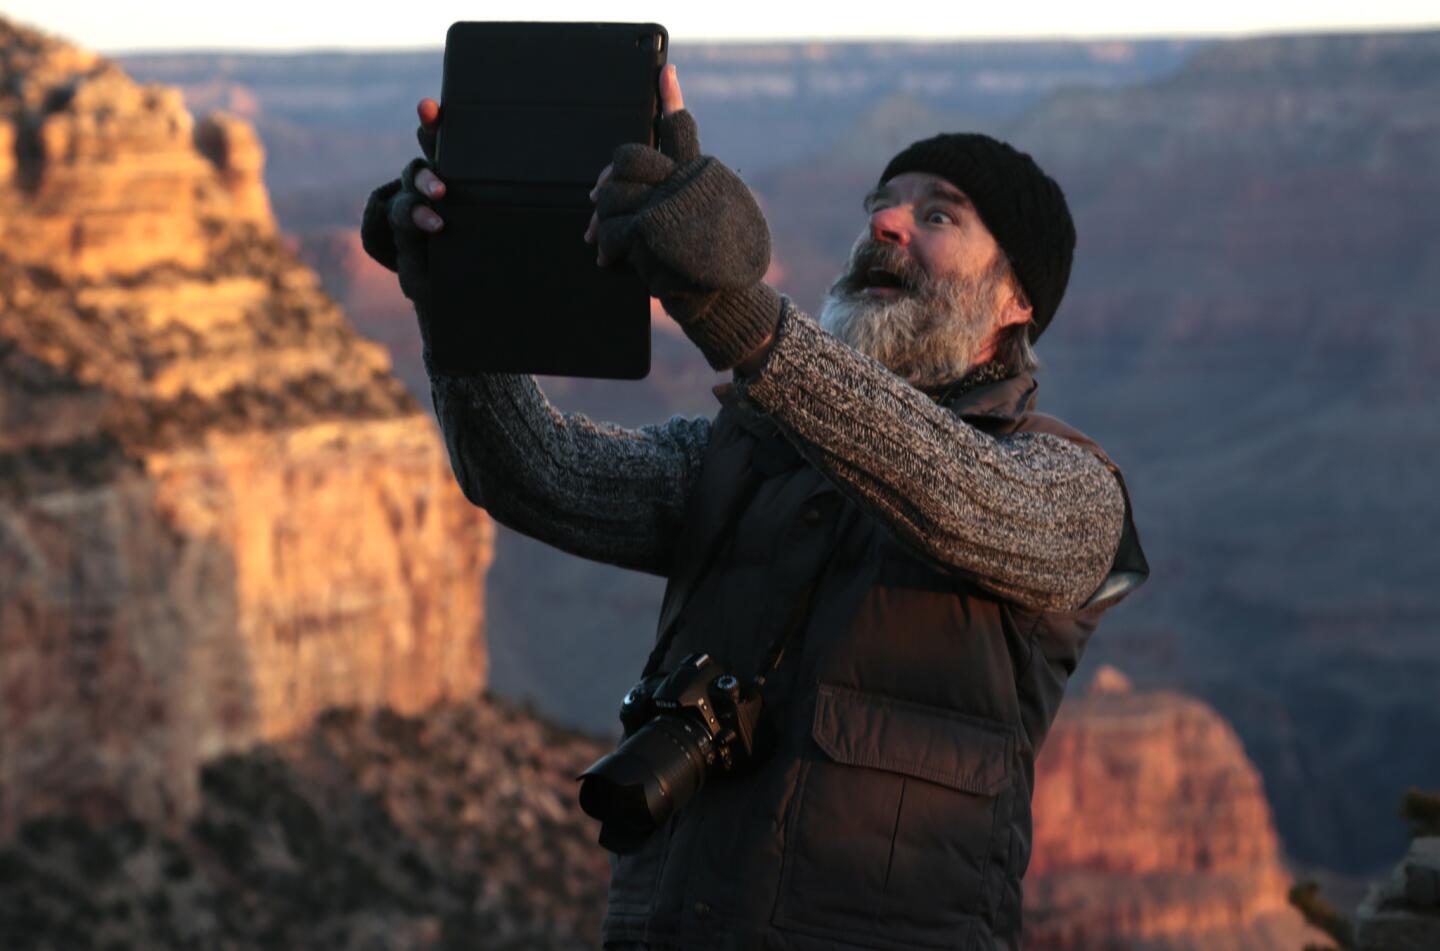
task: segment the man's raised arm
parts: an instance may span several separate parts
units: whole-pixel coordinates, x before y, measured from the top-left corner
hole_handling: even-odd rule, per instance
[[[1001,596],[1041,610],[1067,610],[1081,605],[1106,577],[1123,531],[1124,499],[1118,481],[1098,457],[1058,436],[1031,433],[996,439],[964,423],[877,361],[834,338],[761,281],[770,258],[769,230],[749,190],[725,165],[701,153],[694,119],[684,107],[672,66],[660,78],[664,111],[657,148],[623,145],[596,182],[596,214],[585,237],[598,245],[598,263],[629,262],[715,369],[740,369],[742,394],[775,420],[801,453],[905,542],[933,561],[966,572]]]
[[[1057,435],[1026,433],[996,438],[968,425],[872,358],[833,337],[785,298],[775,340],[754,375],[739,378],[738,393],[774,419],[803,455],[909,545],[931,559],[973,575],[986,588],[1026,606],[1044,610],[1068,610],[1082,604],[1106,576],[1116,552],[1124,521],[1124,499],[1116,478],[1095,454]]]
[[[427,235],[443,228],[443,221],[427,200],[443,196],[446,187],[430,167],[439,119],[439,104],[429,98],[420,100],[418,137],[424,157],[410,161],[397,179],[373,191],[366,205],[360,230],[366,252],[399,275],[402,291],[415,304],[432,399],[455,476],[467,498],[509,527],[575,555],[666,576],[688,493],[697,479],[709,433],[709,420],[675,416],[664,423],[632,429],[592,421],[581,414],[561,413],[547,401],[532,375],[495,373],[470,376],[436,374],[431,360],[425,300],[428,275]]]
[[[591,559],[664,576],[669,573],[674,540],[683,518],[686,496],[697,480],[710,428],[709,419],[673,416],[665,423],[629,429],[557,410],[544,396],[532,375],[506,374],[454,377],[431,373],[431,395],[455,476],[467,498],[501,523],[565,551]]]

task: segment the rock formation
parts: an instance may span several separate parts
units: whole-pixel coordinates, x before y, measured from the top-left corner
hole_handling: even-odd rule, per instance
[[[406,949],[483,948],[487,951],[576,951],[597,948],[609,872],[605,854],[595,843],[597,825],[577,807],[574,776],[604,752],[594,740],[546,724],[511,703],[478,697],[428,708],[421,717],[336,708],[297,737],[220,758],[204,766],[200,806],[192,823],[169,834],[131,818],[92,824],[61,816],[28,820],[8,846],[0,845],[0,946],[10,951],[34,948],[261,948]]]
[[[429,382],[423,365],[421,340],[413,307],[401,292],[396,275],[369,257],[362,248],[358,226],[345,229],[330,229],[298,236],[295,241],[296,254],[316,273],[324,289],[340,303],[349,319],[362,335],[383,345],[391,357],[394,372],[422,403],[429,403]]]
[[[107,60],[0,19],[0,837],[27,816],[59,810],[97,817],[120,813],[167,821],[190,813],[196,802],[195,767],[202,759],[306,727],[318,711],[335,704],[384,705],[409,713],[442,698],[471,696],[486,683],[481,598],[493,537],[489,519],[463,499],[429,418],[394,376],[384,348],[361,337],[276,232],[260,175],[264,155],[250,126],[230,115],[192,120],[173,89],[135,84]]]
[[[1085,696],[1067,700],[1036,763],[1034,852],[1026,880],[1026,948],[1073,951],[1116,947],[1181,951],[1300,951],[1311,932],[1285,899],[1290,879],[1281,864],[1278,842],[1258,774],[1230,726],[1202,701],[1168,691],[1136,692],[1116,669],[1102,666]]]
[[[1374,886],[1358,909],[1356,917],[1356,944],[1359,951],[1429,951],[1440,946],[1440,836],[1427,836],[1413,839],[1407,854],[1388,879]]]

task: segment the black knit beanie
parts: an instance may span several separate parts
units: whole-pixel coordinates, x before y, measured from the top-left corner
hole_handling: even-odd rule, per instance
[[[916,142],[891,159],[879,178],[880,185],[905,172],[927,172],[944,178],[965,193],[1007,257],[1032,305],[1035,325],[1030,334],[1033,341],[1047,327],[1059,305],[1068,282],[1076,238],[1073,222],[1061,187],[1040,169],[1030,156],[1005,143],[980,133],[947,133]]]

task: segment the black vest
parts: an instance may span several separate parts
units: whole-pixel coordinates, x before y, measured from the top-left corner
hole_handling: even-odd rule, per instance
[[[1030,857],[1033,763],[1098,617],[1148,573],[1126,502],[1126,528],[1111,576],[1086,606],[1074,612],[1042,613],[999,599],[956,571],[941,571],[913,553],[799,456],[769,420],[736,402],[729,386],[720,386],[721,402],[667,588],[660,626],[678,625],[662,670],[690,652],[705,651],[746,679],[762,667],[767,649],[811,584],[809,607],[765,691],[764,718],[779,736],[775,751],[747,775],[706,784],[636,855],[612,858],[613,875],[602,938],[692,949],[1019,948],[1022,878]],[[1031,412],[1036,384],[1026,373],[964,393],[945,404],[968,423],[996,436],[1022,431],[1050,432],[1074,440],[1115,466],[1091,440],[1057,420]]]

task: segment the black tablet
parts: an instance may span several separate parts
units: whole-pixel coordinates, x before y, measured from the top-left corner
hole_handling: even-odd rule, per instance
[[[456,22],[446,33],[436,168],[448,191],[435,205],[446,227],[429,238],[431,355],[435,368],[447,373],[510,372],[621,379],[643,379],[650,366],[649,296],[632,268],[596,266],[596,247],[582,240],[594,206],[587,195],[617,146],[630,141],[655,145],[659,73],[667,61],[668,33],[657,24],[585,23]]]

